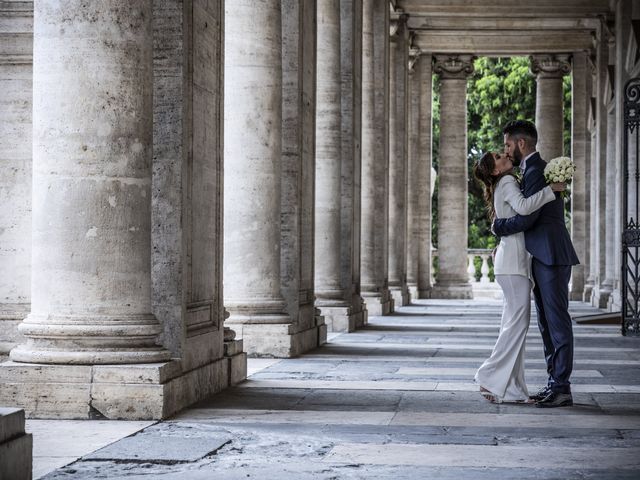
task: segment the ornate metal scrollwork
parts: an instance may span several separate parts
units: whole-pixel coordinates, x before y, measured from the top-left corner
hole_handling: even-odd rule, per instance
[[[634,78],[627,82],[624,89],[624,129],[623,152],[623,214],[624,228],[621,239],[622,253],[621,289],[622,297],[622,335],[640,336],[640,220],[638,216],[640,209],[638,203],[640,199],[640,162],[638,146],[640,145],[640,78]],[[634,204],[629,205],[631,193]]]
[[[627,82],[624,91],[624,122],[625,128],[629,133],[633,133],[636,128],[640,125],[640,78],[634,78]]]

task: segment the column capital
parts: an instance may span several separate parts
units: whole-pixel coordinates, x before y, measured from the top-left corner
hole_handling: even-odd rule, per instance
[[[410,75],[414,72],[415,66],[419,59],[422,53],[421,49],[417,47],[411,47],[409,51],[408,64],[408,70]]]
[[[558,55],[550,55],[534,55],[530,56],[531,67],[530,68],[531,73],[538,78],[556,78],[561,77],[571,72],[571,68],[570,55],[566,54]]]
[[[474,69],[473,62],[476,58],[471,55],[435,55],[434,72],[444,78],[464,78],[473,73]]]
[[[392,17],[389,22],[390,34],[390,38],[397,38],[407,25],[408,15],[403,13],[399,10],[397,10],[398,15],[394,18]]]

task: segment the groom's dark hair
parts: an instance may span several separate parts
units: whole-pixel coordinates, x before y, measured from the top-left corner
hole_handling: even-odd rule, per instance
[[[534,147],[537,143],[538,137],[537,129],[533,123],[525,120],[516,120],[508,123],[503,130],[503,134],[506,135],[523,138]]]

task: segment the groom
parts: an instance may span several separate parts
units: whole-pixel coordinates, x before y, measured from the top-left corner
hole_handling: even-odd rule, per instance
[[[524,232],[526,249],[532,256],[532,275],[535,283],[534,294],[539,328],[542,336],[548,375],[548,384],[530,398],[536,401],[536,407],[556,407],[571,406],[573,402],[569,380],[573,364],[573,336],[571,318],[568,312],[568,285],[571,273],[571,267],[579,262],[565,225],[563,199],[556,193],[556,198],[529,216],[517,216],[495,220],[492,228],[496,235],[503,236]],[[503,130],[505,151],[521,169],[523,176],[521,187],[524,197],[529,197],[546,187],[544,170],[546,163],[536,150],[538,135],[534,123],[519,120],[510,122]]]

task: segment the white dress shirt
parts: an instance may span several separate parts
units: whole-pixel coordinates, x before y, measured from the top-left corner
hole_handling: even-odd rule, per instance
[[[525,157],[521,162],[519,166],[520,170],[520,171],[524,173],[526,166],[526,162],[530,157],[536,153],[538,153],[536,150]]]

